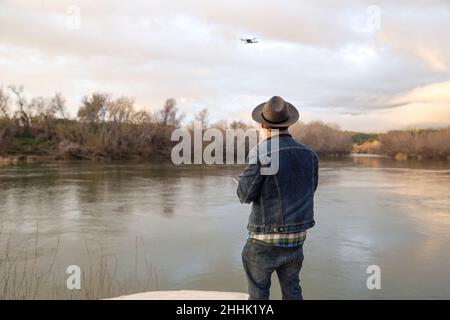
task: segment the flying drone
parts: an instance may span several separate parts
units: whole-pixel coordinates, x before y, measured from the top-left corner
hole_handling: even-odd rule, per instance
[[[253,38],[241,38],[241,41],[247,44],[258,43],[258,42],[255,37]]]

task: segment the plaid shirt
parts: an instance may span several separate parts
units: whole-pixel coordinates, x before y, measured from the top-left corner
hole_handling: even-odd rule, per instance
[[[293,233],[276,233],[258,234],[250,232],[249,234],[249,238],[252,239],[264,242],[268,244],[280,247],[296,247],[301,245],[304,243],[306,236],[306,230],[301,232]]]

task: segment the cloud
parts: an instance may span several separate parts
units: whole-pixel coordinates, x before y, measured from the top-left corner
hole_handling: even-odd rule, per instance
[[[416,103],[449,103],[449,112],[450,110],[450,81],[446,81],[418,87],[395,98],[389,102],[393,105],[402,105]]]
[[[430,68],[433,72],[449,75],[450,71],[450,42],[443,40],[448,37],[448,30],[450,30],[450,3],[447,1],[436,1],[431,5],[427,5],[415,6],[411,4],[404,4],[401,6],[387,4],[385,9],[382,12],[382,26],[376,37],[377,44],[388,46],[407,58],[415,59],[426,67]]]
[[[373,7],[371,2],[325,0],[312,2],[287,0],[279,1],[127,1],[63,1],[49,0],[45,1],[5,0],[0,2],[0,84],[24,84],[29,95],[50,95],[60,90],[67,97],[71,113],[75,114],[83,95],[96,91],[105,91],[120,95],[125,94],[135,97],[138,106],[155,109],[161,106],[166,98],[172,97],[178,100],[180,109],[189,114],[208,106],[212,121],[222,118],[240,117],[251,112],[254,106],[274,95],[281,95],[299,107],[305,118],[319,118],[339,123],[344,128],[370,128],[383,130],[417,123],[424,107],[432,114],[446,115],[444,108],[450,100],[446,93],[450,72],[450,44],[447,40],[450,28],[449,5],[441,1],[387,1],[381,0]],[[68,29],[68,19],[73,18],[68,6],[77,6],[80,10],[80,29]],[[238,38],[247,35],[256,36],[260,41],[255,45],[245,45]],[[418,117],[403,117],[398,110],[417,113]],[[428,123],[450,122],[430,116]],[[379,12],[379,25],[374,22],[373,12]]]

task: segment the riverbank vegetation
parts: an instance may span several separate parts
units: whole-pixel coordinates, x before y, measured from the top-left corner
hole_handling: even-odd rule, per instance
[[[25,160],[42,159],[88,159],[113,160],[122,159],[169,160],[174,143],[170,138],[174,129],[185,127],[192,131],[194,122],[184,123],[185,115],[179,111],[175,99],[167,99],[162,108],[154,112],[136,108],[133,98],[124,96],[114,97],[110,94],[95,92],[85,96],[80,103],[76,116],[71,117],[64,98],[60,92],[50,97],[40,97],[27,98],[23,86],[14,86],[4,87],[0,86],[0,163],[12,163]],[[293,137],[310,146],[321,156],[341,156],[353,153],[371,153],[387,155],[400,160],[411,158],[418,159],[450,159],[450,127],[442,129],[390,131],[386,133],[374,134],[344,131],[334,124],[325,124],[319,120],[308,123],[299,122],[290,128]],[[227,129],[249,129],[253,126],[240,120],[229,122],[225,120],[209,123],[208,110],[204,109],[194,115],[195,121],[200,122],[203,128],[216,128],[223,132]]]
[[[352,144],[351,135],[343,131],[336,124],[326,124],[320,121],[314,121],[306,124],[299,121],[289,129],[294,138],[310,146],[317,154],[327,156],[341,156],[350,154],[352,151]]]
[[[135,158],[156,159],[165,159],[170,156],[170,136],[172,131],[181,125],[183,115],[179,113],[174,99],[167,100],[161,110],[154,113],[143,110],[136,110],[133,99],[124,96],[113,99],[111,95],[102,93],[94,93],[83,98],[79,109],[76,118],[70,118],[67,111],[65,100],[58,92],[52,98],[36,97],[29,100],[25,98],[23,87],[9,87],[11,94],[4,89],[0,87],[0,155],[19,156],[47,156],[57,159],[131,159]]]
[[[426,159],[439,160],[446,160],[450,161],[450,127],[436,129],[421,129],[399,130],[394,130],[382,133],[371,135],[367,135],[365,139],[357,140],[353,147],[353,152],[358,153],[366,153],[386,155],[397,160],[405,160],[409,159],[422,160]]]
[[[450,160],[450,127],[437,129],[430,129],[396,130],[385,133],[380,135],[379,144],[380,142],[380,153],[393,157],[398,160],[414,159],[421,160],[423,159]]]
[[[72,274],[67,271],[69,266],[58,263],[59,259],[61,240],[58,236],[50,257],[43,261],[41,256],[43,250],[39,241],[39,232],[37,228],[33,239],[28,239],[34,243],[30,248],[24,247],[24,242],[13,241],[0,232],[0,243],[4,243],[0,247],[0,300],[73,299],[84,299],[89,300],[111,298],[138,292],[158,290],[158,281],[156,269],[148,260],[144,253],[144,245],[142,237],[135,237],[134,253],[130,253],[130,262],[133,266],[132,271],[124,273],[121,269],[115,256],[105,254],[103,248],[93,248],[85,241],[86,262],[79,264],[80,271],[79,288],[70,288],[68,282],[72,283],[69,278]]]
[[[4,160],[17,161],[39,157],[55,159],[127,159],[170,160],[171,148],[175,143],[170,140],[172,131],[183,126],[192,131],[194,122],[183,123],[185,115],[179,111],[175,99],[168,99],[160,110],[153,112],[137,109],[132,98],[124,96],[115,98],[110,94],[96,92],[86,96],[81,101],[76,117],[70,117],[64,97],[58,92],[51,97],[35,97],[28,100],[22,87],[11,86],[7,88],[0,86],[0,155]],[[313,122],[309,124],[299,123],[291,129],[294,137],[309,145],[320,154],[341,155],[351,153],[351,137],[337,127],[319,122]],[[194,115],[194,120],[200,123],[204,129],[209,128],[219,129],[224,133],[226,129],[253,129],[252,125],[239,120],[232,121],[222,120],[210,124],[207,108]]]

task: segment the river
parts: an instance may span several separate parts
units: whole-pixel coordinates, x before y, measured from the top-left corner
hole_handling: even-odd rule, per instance
[[[78,161],[0,167],[0,260],[5,250],[23,264],[25,254],[36,254],[36,270],[43,270],[52,264],[55,280],[64,286],[67,265],[79,265],[83,272],[105,258],[116,267],[116,277],[123,281],[120,293],[131,293],[139,288],[132,287],[133,279],[149,283],[140,290],[167,290],[188,289],[246,292],[246,282],[241,263],[241,251],[247,234],[245,229],[250,207],[239,203],[236,196],[236,184],[231,178],[240,174],[242,166],[185,166],[124,162],[98,163]],[[316,226],[310,230],[304,246],[305,260],[300,276],[305,299],[412,299],[427,298],[450,299],[450,162],[428,162],[412,161],[398,162],[382,157],[355,156],[347,158],[321,161],[319,186],[316,195],[315,210]],[[368,290],[366,283],[370,264],[380,267],[381,289]],[[271,298],[280,298],[278,282],[274,274]],[[40,289],[39,297],[52,298],[52,293]],[[142,266],[146,258],[145,268],[152,270],[150,278]]]

